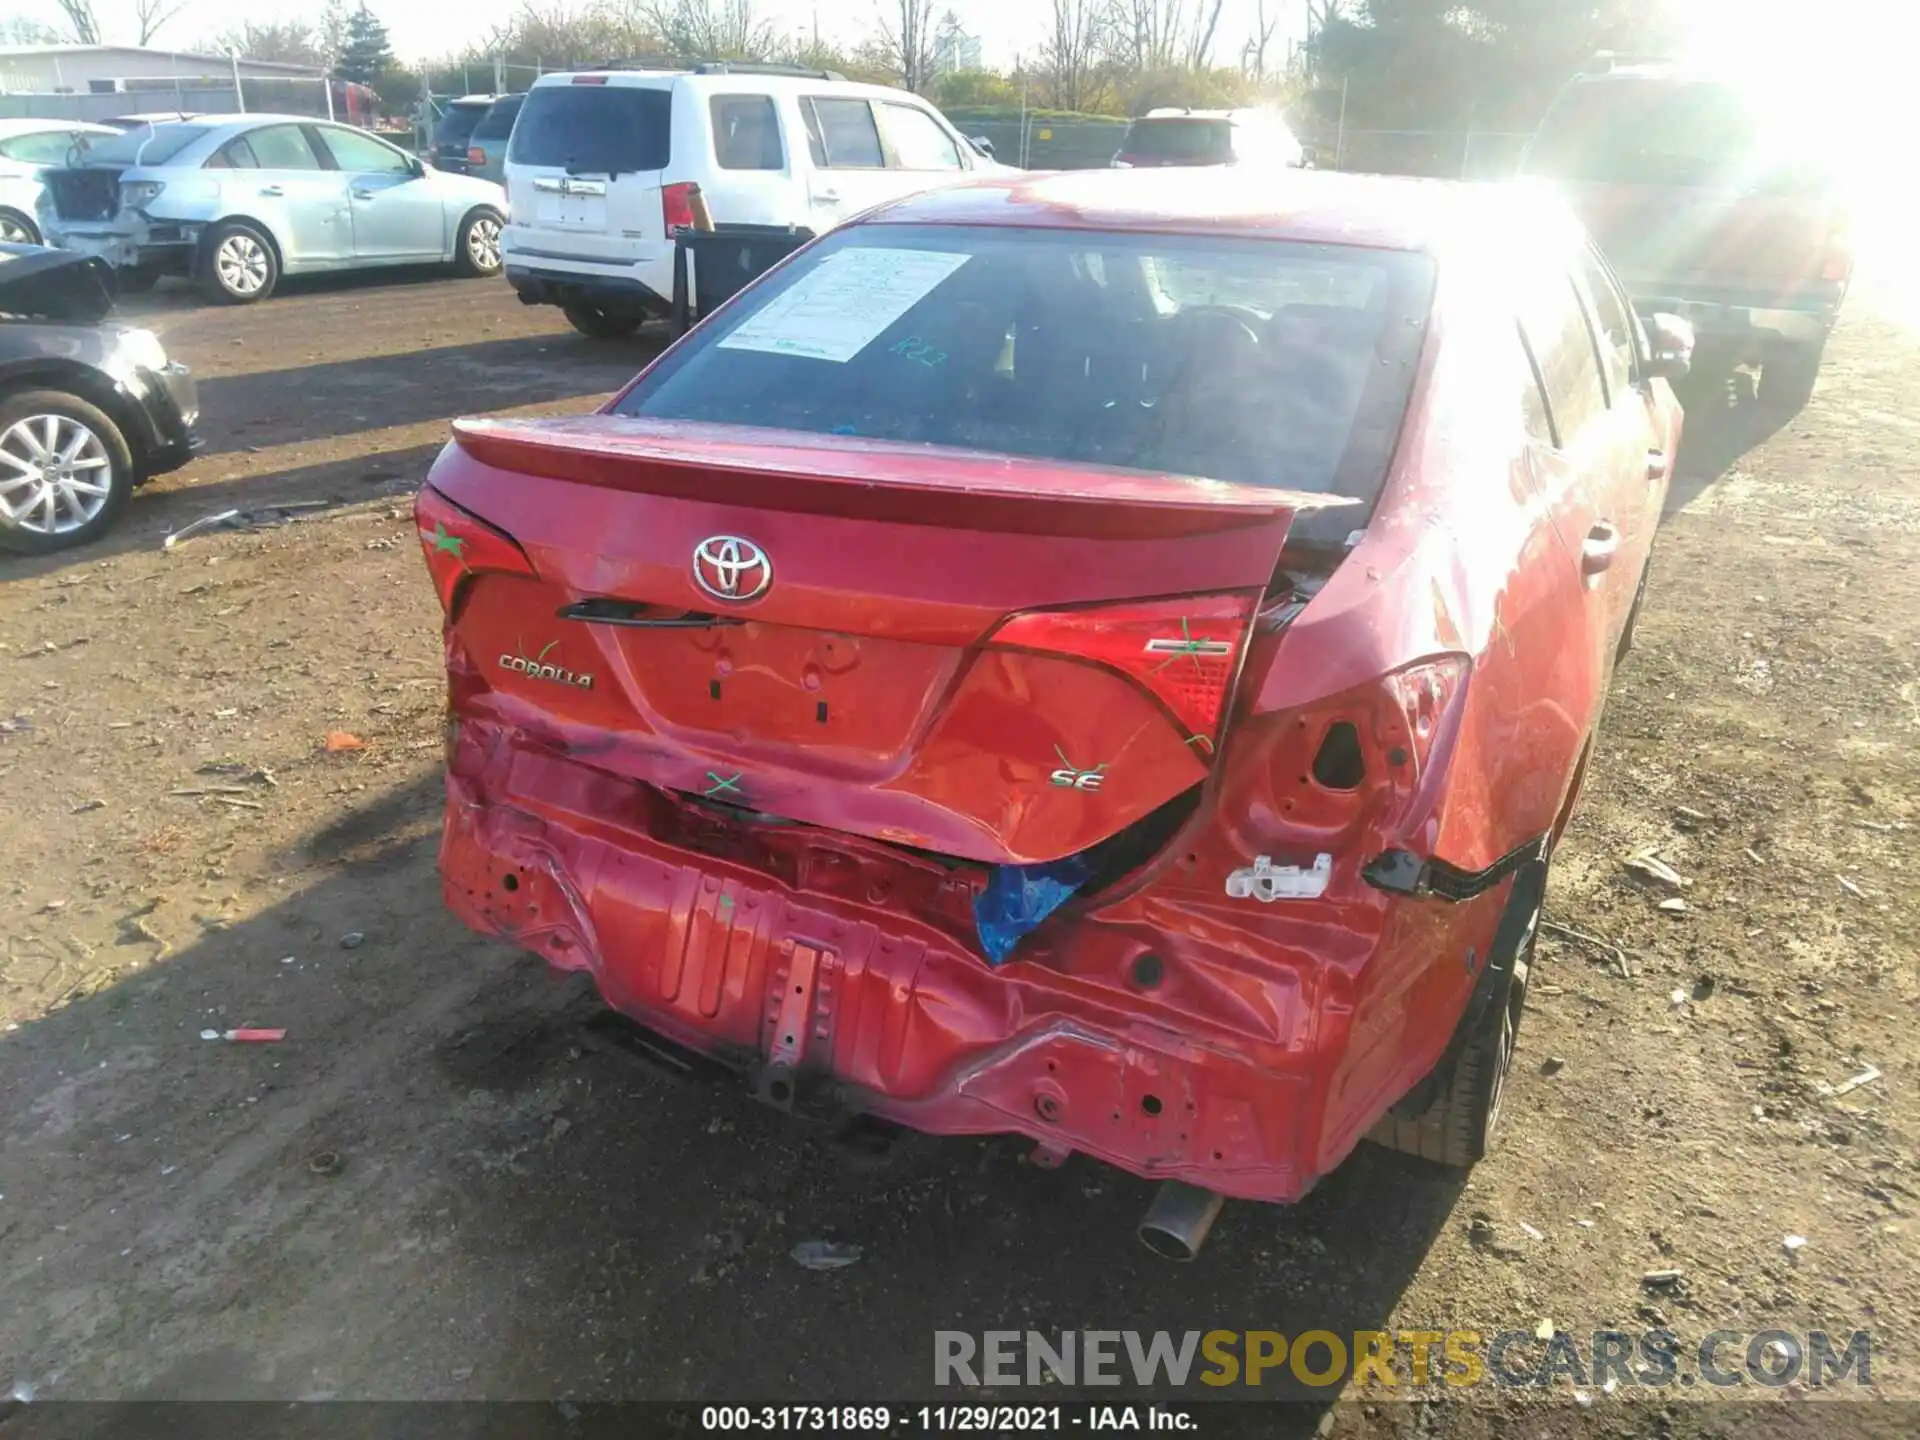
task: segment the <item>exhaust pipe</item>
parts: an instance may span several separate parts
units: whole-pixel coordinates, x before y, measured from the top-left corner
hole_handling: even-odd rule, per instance
[[[1156,1254],[1179,1262],[1190,1262],[1197,1257],[1222,1209],[1225,1197],[1219,1193],[1170,1179],[1162,1184],[1138,1229],[1139,1239]]]

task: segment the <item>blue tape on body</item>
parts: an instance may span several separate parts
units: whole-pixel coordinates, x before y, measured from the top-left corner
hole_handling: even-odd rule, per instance
[[[997,966],[1005,961],[1019,942],[1082,887],[1091,876],[1086,861],[1076,856],[1035,866],[1001,866],[992,870],[987,886],[974,897],[974,913],[982,946],[990,963]]]

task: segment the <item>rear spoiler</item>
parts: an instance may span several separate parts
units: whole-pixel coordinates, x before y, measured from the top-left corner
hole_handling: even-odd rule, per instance
[[[1118,539],[1168,537],[1254,527],[1310,510],[1361,504],[1352,498],[929,446],[780,430],[596,415],[548,420],[465,418],[454,421],[454,443],[472,459],[504,471],[675,498],[910,524],[959,525],[976,530]]]

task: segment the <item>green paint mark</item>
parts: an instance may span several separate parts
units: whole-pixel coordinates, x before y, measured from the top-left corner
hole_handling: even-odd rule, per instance
[[[743,772],[736,772],[729,777],[723,777],[709,770],[706,777],[710,783],[709,788],[704,793],[704,798],[714,798],[730,793],[737,797],[744,798],[744,793],[740,788],[738,782],[743,778]]]
[[[1205,653],[1205,642],[1194,638],[1191,633],[1189,621],[1186,617],[1182,617],[1180,624],[1183,639],[1179,646],[1153,672],[1157,674],[1180,658],[1192,657],[1197,672],[1204,674],[1204,669],[1200,664],[1199,657]]]
[[[1108,764],[1103,764],[1090,770],[1083,770],[1067,758],[1062,747],[1056,744],[1055,749],[1062,766],[1079,774],[1103,774],[1108,768]]]
[[[464,564],[464,547],[467,542],[464,538],[452,535],[445,530],[442,522],[436,522],[434,533],[428,538],[433,551],[450,553]]]
[[[548,643],[539,653],[535,658],[535,663],[544,662],[545,658],[560,642],[557,639]]]
[[[733,908],[734,902],[731,896],[722,893],[719,899],[718,904],[720,908],[728,910]]]

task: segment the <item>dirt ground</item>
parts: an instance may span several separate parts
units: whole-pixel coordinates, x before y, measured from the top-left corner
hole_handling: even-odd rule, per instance
[[[1748,385],[1695,410],[1636,652],[1622,668],[1584,804],[1556,864],[1545,937],[1498,1152],[1464,1184],[1365,1149],[1294,1212],[1233,1204],[1196,1265],[1158,1262],[1132,1238],[1149,1187],[1080,1159],[1049,1173],[1011,1141],[908,1141],[868,1163],[730,1089],[673,1083],[591,1043],[589,996],[443,914],[434,873],[441,699],[436,611],[405,508],[454,414],[582,409],[637,368],[648,347],[592,345],[495,285],[425,278],[302,287],[251,310],[212,310],[166,290],[137,307],[202,378],[207,453],[139,497],[101,547],[0,569],[0,1370],[44,1398],[929,1398],[935,1329],[1606,1329],[1873,1331],[1872,1396],[1920,1401],[1917,1362],[1915,915],[1920,915],[1920,341],[1856,297],[1811,408],[1783,422],[1757,409]],[[1577,1414],[1565,1386],[1552,1399],[1477,1391],[1439,1406],[1356,1404],[1276,1415],[1273,1433],[1545,1434]],[[1620,1433],[1743,1433],[1748,1409],[1690,1390],[1649,1409],[1590,1395]],[[159,547],[163,534],[202,513],[301,502],[298,521]],[[815,1274],[788,1258],[805,1238],[857,1241],[857,1265]],[[1676,893],[1624,866],[1649,846],[1689,883]],[[285,1027],[280,1045],[203,1042],[202,1029]],[[325,753],[330,731],[361,737],[365,749]]]

